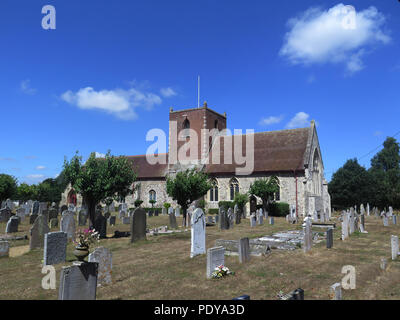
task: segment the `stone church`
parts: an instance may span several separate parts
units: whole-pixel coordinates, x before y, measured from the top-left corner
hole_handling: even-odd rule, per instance
[[[205,197],[206,203],[206,208],[218,208],[218,201],[232,201],[236,192],[247,193],[252,182],[258,179],[273,176],[277,177],[280,191],[274,195],[276,201],[288,203],[292,208],[296,208],[297,215],[313,214],[315,210],[319,213],[323,211],[331,215],[330,196],[328,192],[328,184],[324,177],[324,168],[315,123],[311,121],[310,126],[305,128],[243,134],[234,136],[226,134],[227,124],[227,113],[221,114],[211,109],[205,104],[201,107],[175,111],[171,108],[169,114],[169,152],[165,154],[155,155],[165,160],[158,163],[150,163],[146,155],[132,156],[126,156],[133,162],[133,169],[137,174],[137,179],[134,184],[135,192],[124,200],[132,208],[136,199],[144,200],[142,206],[151,207],[150,200],[156,200],[154,207],[162,207],[164,202],[170,202],[174,208],[178,205],[166,194],[166,177],[186,168],[196,167],[207,173],[212,181],[213,187]],[[237,161],[235,151],[240,147],[243,151],[243,155],[247,152],[253,154],[252,172],[238,174],[238,168],[243,167],[243,162]],[[73,203],[78,206],[82,204],[81,198],[69,186],[62,195],[61,204]],[[257,204],[261,204],[261,200],[251,196],[246,206],[246,213],[254,212]],[[177,161],[176,150],[180,150],[185,144],[190,151],[186,153],[185,161]],[[229,149],[224,147],[228,141],[234,140],[233,147]]]

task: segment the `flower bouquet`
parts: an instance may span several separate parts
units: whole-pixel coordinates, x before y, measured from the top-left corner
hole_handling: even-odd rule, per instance
[[[229,268],[226,267],[222,265],[216,267],[211,275],[211,277],[215,279],[219,279],[224,277],[228,275],[234,275],[234,272],[230,271]]]

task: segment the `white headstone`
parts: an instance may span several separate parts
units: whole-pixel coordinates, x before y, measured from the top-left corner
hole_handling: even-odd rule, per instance
[[[205,239],[206,229],[206,224],[204,212],[201,208],[197,208],[193,213],[191,220],[191,250],[190,257],[193,258],[194,256],[206,253],[206,243]]]

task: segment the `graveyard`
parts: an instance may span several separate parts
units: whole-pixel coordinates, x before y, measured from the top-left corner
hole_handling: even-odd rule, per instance
[[[212,300],[217,299],[228,300],[246,293],[256,300],[277,300],[278,293],[287,293],[301,287],[307,300],[325,300],[332,299],[330,287],[342,279],[341,268],[346,265],[353,265],[356,269],[356,290],[342,290],[342,300],[400,299],[400,284],[397,280],[400,276],[400,260],[391,260],[391,236],[398,234],[398,226],[391,223],[386,227],[381,218],[374,215],[365,217],[365,228],[368,233],[361,233],[356,230],[343,241],[339,213],[334,213],[330,222],[337,226],[333,230],[333,248],[326,248],[325,229],[312,227],[314,240],[310,251],[304,252],[302,244],[293,250],[277,249],[273,247],[269,252],[256,255],[251,254],[249,260],[241,264],[238,256],[225,251],[225,264],[235,274],[221,279],[211,279],[206,277],[207,254],[200,254],[191,258],[191,227],[182,227],[182,215],[176,218],[178,227],[175,233],[158,233],[148,232],[146,238],[132,243],[130,237],[112,238],[116,231],[122,232],[130,232],[130,225],[122,223],[117,212],[111,214],[117,216],[115,225],[107,225],[107,239],[101,239],[91,248],[104,247],[110,250],[112,254],[111,283],[103,284],[97,287],[96,300],[150,300],[193,300],[197,299]],[[65,261],[54,265],[57,276],[56,290],[45,290],[41,287],[43,256],[43,248],[29,249],[29,239],[23,239],[31,227],[28,219],[24,219],[18,226],[18,232],[0,236],[2,238],[9,236],[19,240],[9,240],[9,256],[0,259],[0,299],[40,299],[57,300],[62,266],[71,266],[76,259],[73,253],[74,245],[70,240],[67,245]],[[302,223],[290,224],[284,217],[275,217],[273,226],[265,219],[263,223],[251,227],[250,218],[242,219],[240,223],[227,230],[220,230],[218,223],[205,227],[206,249],[214,247],[217,240],[238,240],[244,238],[255,239],[281,232],[302,230]],[[169,215],[163,214],[156,216],[148,216],[146,220],[148,231],[169,225]],[[380,265],[382,257],[388,260],[384,271]],[[3,221],[0,225],[0,230],[5,230],[7,224]],[[52,227],[49,232],[58,232],[60,227]],[[76,229],[88,227],[76,225]]]

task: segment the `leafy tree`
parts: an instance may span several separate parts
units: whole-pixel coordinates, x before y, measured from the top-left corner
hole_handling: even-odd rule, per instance
[[[111,156],[109,150],[104,158],[96,158],[93,152],[84,165],[82,162],[82,157],[77,154],[69,161],[65,158],[64,165],[64,172],[66,180],[70,183],[77,193],[81,194],[88,208],[90,226],[93,226],[96,216],[96,207],[101,201],[105,201],[110,198],[114,199],[118,199],[132,193],[132,185],[136,178],[136,173],[133,171],[132,164],[127,158]]]
[[[168,210],[171,206],[171,204],[166,202],[163,204],[164,207],[167,211],[168,213]]]
[[[5,174],[0,174],[0,203],[8,199],[12,199],[13,197],[17,195],[17,180],[15,177]]]
[[[272,177],[264,179],[259,179],[253,182],[250,186],[249,190],[249,194],[252,195],[256,196],[262,199],[263,205],[263,210],[265,213],[268,209],[268,205],[273,199],[275,193],[279,191],[279,187],[277,177],[273,176]]]
[[[249,198],[247,194],[236,193],[234,197],[234,201],[233,201],[235,205],[237,205],[240,211],[244,218],[244,207],[249,200]]]
[[[207,174],[204,173],[195,169],[187,169],[189,170],[178,172],[175,178],[168,177],[166,185],[167,187],[167,194],[175,200],[182,207],[183,215],[183,224],[186,225],[186,219],[187,209],[189,204],[205,195],[212,186],[208,178]]]
[[[138,199],[134,201],[135,208],[136,207],[140,207],[140,206],[143,202],[143,200],[140,200]]]
[[[334,173],[328,187],[330,192],[332,205],[338,208],[343,208],[367,202],[373,197],[372,186],[372,179],[365,168],[360,165],[356,159],[350,159],[340,168]]]
[[[25,183],[21,183],[17,188],[17,198],[22,201],[25,202],[28,200],[35,199],[37,198],[37,189],[35,185],[29,185]]]

